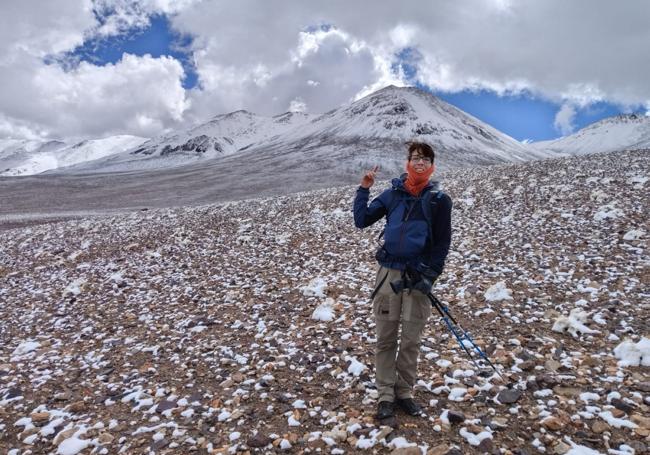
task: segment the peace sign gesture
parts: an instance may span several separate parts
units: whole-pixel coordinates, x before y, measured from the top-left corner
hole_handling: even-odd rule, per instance
[[[368,189],[369,188],[373,185],[375,181],[375,177],[379,169],[379,165],[375,165],[372,169],[367,171],[364,175],[361,181],[361,187]]]

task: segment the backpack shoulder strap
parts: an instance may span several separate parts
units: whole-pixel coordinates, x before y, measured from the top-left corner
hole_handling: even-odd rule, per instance
[[[422,199],[423,208],[423,212],[427,222],[429,230],[430,236],[431,241],[433,241],[433,224],[437,211],[438,203],[440,199],[444,196],[444,192],[440,190],[435,192],[428,191]]]

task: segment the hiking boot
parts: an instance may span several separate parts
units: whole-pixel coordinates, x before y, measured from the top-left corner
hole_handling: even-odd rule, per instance
[[[417,416],[422,414],[423,410],[421,406],[419,405],[411,398],[400,399],[398,398],[395,403],[403,410],[408,414],[413,416]]]
[[[390,401],[380,401],[378,405],[378,409],[376,417],[380,420],[386,419],[394,416],[394,403]]]

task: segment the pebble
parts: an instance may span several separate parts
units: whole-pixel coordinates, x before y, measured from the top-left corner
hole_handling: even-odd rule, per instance
[[[547,429],[552,431],[556,431],[560,430],[563,426],[563,424],[561,420],[555,417],[551,416],[546,418],[542,421],[542,425]]]
[[[598,434],[602,433],[606,431],[610,431],[611,427],[605,422],[600,420],[597,420],[592,424],[591,429],[593,432]]]
[[[452,424],[456,424],[464,422],[466,418],[464,414],[461,412],[452,410],[448,412],[447,417],[450,423]]]
[[[522,392],[516,389],[505,389],[500,391],[496,398],[500,403],[507,404],[511,404],[516,402],[521,398]]]
[[[265,447],[273,442],[272,439],[258,432],[257,434],[248,439],[246,444],[250,447],[255,448],[260,448]]]

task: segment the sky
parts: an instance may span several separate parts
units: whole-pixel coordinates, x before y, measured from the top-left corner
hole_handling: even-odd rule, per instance
[[[388,85],[415,86],[430,92],[518,140],[527,142],[551,139],[570,134],[595,121],[621,113],[645,113],[650,112],[650,26],[650,2],[639,0],[613,2],[606,0],[485,0],[429,1],[403,0],[398,8],[391,0],[330,1],[176,0],[4,0],[0,5],[0,139],[82,139],[124,134],[152,137],[203,122],[216,115],[242,109],[269,116],[295,109],[317,114],[351,102]]]

